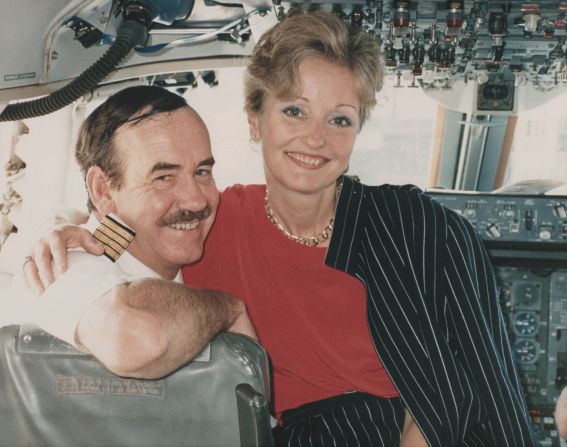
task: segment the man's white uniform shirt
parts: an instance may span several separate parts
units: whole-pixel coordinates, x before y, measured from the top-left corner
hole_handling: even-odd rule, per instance
[[[42,295],[38,295],[26,286],[23,274],[17,274],[7,290],[0,292],[0,326],[15,324],[31,323],[67,342],[76,346],[74,336],[77,325],[85,309],[95,300],[116,286],[142,278],[160,278],[162,277],[126,251],[114,262],[103,256],[90,255],[82,250],[68,251],[68,270],[57,278],[55,282],[47,288]],[[100,224],[95,216],[91,215],[90,220],[83,226],[92,231]],[[182,282],[181,271],[173,281]]]

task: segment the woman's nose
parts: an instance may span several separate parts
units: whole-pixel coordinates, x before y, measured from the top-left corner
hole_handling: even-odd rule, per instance
[[[325,134],[324,124],[313,120],[310,124],[306,129],[306,133],[304,137],[305,142],[310,147],[315,149],[321,147],[325,144],[326,139]]]

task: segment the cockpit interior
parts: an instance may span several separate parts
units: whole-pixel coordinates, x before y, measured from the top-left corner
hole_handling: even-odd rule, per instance
[[[567,446],[559,436],[554,418],[555,405],[567,378],[567,1],[442,1],[312,0],[303,6],[330,11],[350,27],[358,28],[379,41],[385,70],[383,88],[377,95],[377,105],[358,137],[348,172],[368,184],[414,184],[473,224],[488,251],[496,273],[499,300],[525,396],[534,432],[540,446]],[[219,190],[236,183],[264,183],[262,153],[250,138],[244,107],[243,76],[253,48],[262,34],[281,20],[295,3],[283,0],[0,0],[0,289],[5,289],[19,270],[33,240],[57,209],[85,209],[87,193],[73,154],[79,126],[88,114],[110,95],[129,85],[157,85],[181,95],[201,114],[210,131],[212,147],[216,159],[215,178]]]

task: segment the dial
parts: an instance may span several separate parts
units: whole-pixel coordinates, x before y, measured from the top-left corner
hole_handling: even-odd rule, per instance
[[[538,353],[538,346],[534,341],[525,339],[521,339],[515,341],[513,345],[513,352],[516,362],[520,364],[530,364],[534,363],[537,359]]]
[[[537,317],[534,313],[530,312],[519,312],[515,314],[513,321],[513,328],[517,335],[524,336],[529,336],[535,334],[539,326]]]
[[[521,283],[517,285],[514,291],[514,295],[519,306],[528,306],[532,307],[538,304],[540,299],[540,293],[539,284],[525,282],[527,283]]]

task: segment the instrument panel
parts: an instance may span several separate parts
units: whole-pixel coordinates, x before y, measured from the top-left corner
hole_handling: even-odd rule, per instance
[[[566,446],[565,441],[559,438],[553,415],[556,401],[563,387],[567,385],[567,215],[565,211],[567,196],[465,193],[436,191],[428,193],[441,203],[466,218],[473,226],[485,244],[493,262],[499,293],[499,298],[510,340],[513,354],[520,376],[536,437],[542,446]]]
[[[467,86],[474,86],[473,111],[507,114],[518,112],[518,88],[528,86],[542,95],[557,88],[567,88],[567,2],[549,1],[442,1],[438,0],[406,1],[349,0],[334,2],[318,0],[293,2],[284,0],[242,0],[234,2],[220,2],[205,0],[84,0],[80,1],[48,0],[41,2],[45,11],[37,15],[37,1],[15,2],[0,19],[0,52],[9,58],[0,62],[0,90],[64,80],[75,77],[101,56],[115,37],[120,10],[131,5],[145,5],[157,13],[149,30],[149,39],[145,47],[136,49],[120,67],[136,67],[135,76],[179,72],[180,66],[163,67],[165,61],[200,60],[196,67],[209,70],[215,64],[201,60],[247,57],[263,32],[283,17],[294,4],[299,3],[332,11],[349,26],[357,27],[381,41],[388,82],[398,87],[421,87],[441,101],[451,92],[467,90]],[[26,39],[9,39],[22,34]],[[160,64],[151,70],[149,64]]]
[[[537,250],[567,251],[567,196],[518,195],[510,194],[456,193],[449,193],[441,191],[430,191],[429,194],[446,206],[465,217],[473,226],[489,248],[510,247],[516,249],[520,247],[526,247]]]
[[[445,95],[432,91],[447,92],[457,88],[463,92],[470,83],[476,86],[472,108],[474,112],[510,113],[518,110],[518,86],[527,85],[542,93],[567,84],[566,42],[567,30],[567,2],[485,1],[417,1],[395,0],[391,1],[356,1],[335,3],[317,2],[334,11],[346,22],[377,36],[382,43],[388,79],[398,87],[421,87],[442,102]]]

